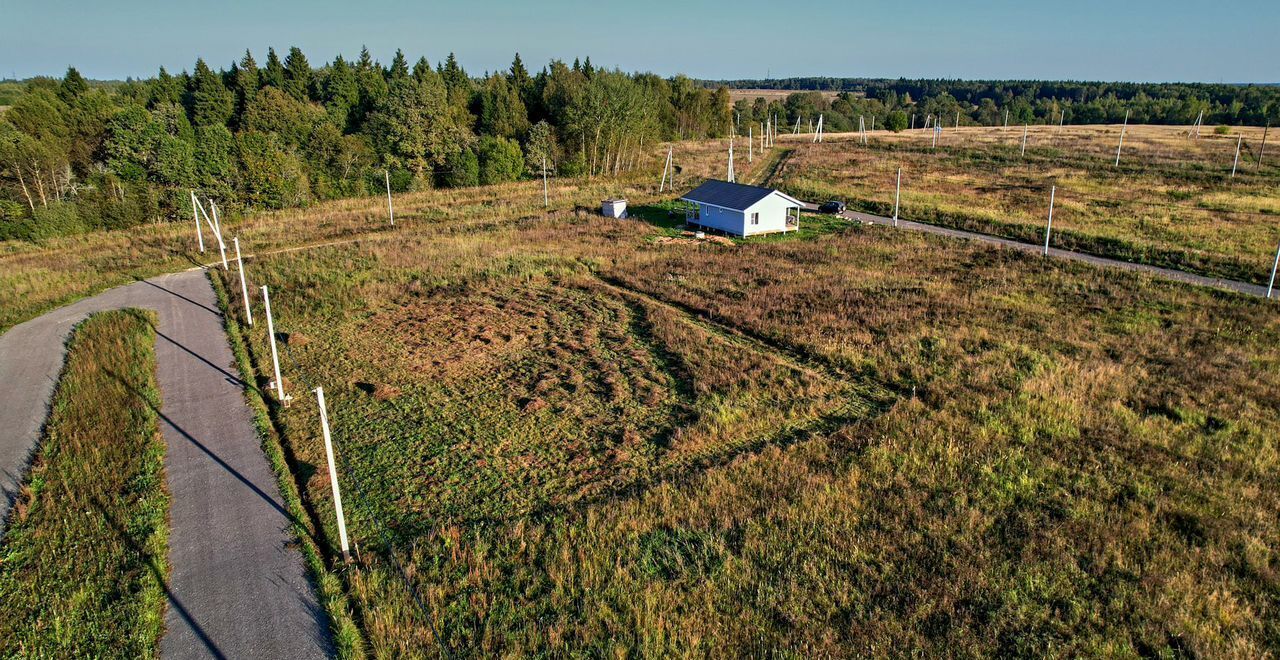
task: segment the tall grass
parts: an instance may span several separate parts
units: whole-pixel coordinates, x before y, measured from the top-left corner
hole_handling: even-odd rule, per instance
[[[155,657],[163,624],[167,572],[168,498],[163,479],[164,444],[158,429],[159,396],[155,381],[154,314],[135,310],[97,313],[78,326],[69,345],[67,361],[52,402],[52,415],[0,548],[0,655],[7,657]]]

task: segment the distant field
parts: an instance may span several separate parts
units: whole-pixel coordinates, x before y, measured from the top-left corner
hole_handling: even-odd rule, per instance
[[[784,90],[762,89],[735,89],[731,88],[729,91],[731,101],[736,101],[740,99],[754,100],[756,98],[764,98],[766,101],[783,100],[791,94],[803,92],[807,93],[814,90]],[[837,97],[838,92],[834,91],[821,91],[822,96],[828,99],[833,99]]]
[[[1235,128],[1220,136],[1207,126],[1198,140],[1188,139],[1186,127],[1131,126],[1127,129],[1119,168],[1114,165],[1121,126],[1034,127],[1029,128],[1026,155],[1021,155],[1022,127],[967,127],[944,130],[933,149],[931,131],[871,132],[868,146],[862,146],[854,134],[830,135],[823,144],[813,145],[807,136],[781,136],[780,143],[800,146],[775,183],[805,199],[844,198],[854,207],[887,215],[892,213],[896,172],[903,167],[902,217],[1011,237],[1033,243],[1042,242],[1051,186],[1057,186],[1052,243],[1057,246],[1219,276],[1265,284],[1280,237],[1280,147],[1273,132],[1262,168],[1257,163],[1263,128]],[[1244,138],[1237,177],[1230,177],[1238,136]]]

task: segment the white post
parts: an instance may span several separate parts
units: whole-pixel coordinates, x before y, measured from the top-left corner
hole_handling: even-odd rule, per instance
[[[753,128],[749,126],[749,163],[753,162],[754,145],[754,141]]]
[[[729,147],[728,158],[727,181],[730,182],[735,182],[735,178],[733,158],[733,140],[731,139]]]
[[[1004,119],[1004,127],[1003,125],[1004,130],[1007,130],[1008,124],[1009,114],[1009,110],[1006,108]]]
[[[960,111],[957,111],[956,116],[956,128],[958,129],[960,125]]]
[[[932,144],[931,148],[936,149],[937,137],[940,131],[939,127],[935,126],[934,129],[932,139]]]
[[[542,173],[544,193],[544,208],[549,208],[549,199],[547,175],[546,162],[545,154],[542,157]],[[664,166],[664,180],[665,182],[666,170]],[[661,191],[661,185],[660,187],[660,193]]]
[[[394,227],[394,213],[392,201],[392,196],[389,181],[389,170],[384,170],[384,176],[386,188],[390,225]]]
[[[798,114],[795,127],[793,130],[793,135],[798,134],[798,131],[800,124],[801,119],[800,118]]]
[[[244,304],[247,322],[249,326],[253,326],[253,321],[249,298],[248,298],[246,278],[241,258],[241,253],[237,237],[233,237],[233,242],[235,249],[236,259]]]
[[[1056,186],[1053,186],[1051,190],[1051,198],[1048,217],[1048,221],[1043,252],[1043,256],[1047,257],[1048,256],[1053,213],[1056,194]]]
[[[1027,142],[1027,134],[1028,128],[1027,124],[1024,124],[1024,132],[1022,140],[1021,151],[1021,156],[1025,158],[1025,154]]]
[[[1060,119],[1059,132],[1060,134],[1065,122],[1065,108],[1060,111]]]
[[[1262,164],[1262,160],[1265,150],[1270,121],[1264,129],[1264,132],[1257,161],[1254,168],[1259,170]]]
[[[327,411],[322,387],[316,387],[315,392],[317,397],[323,438],[325,445],[329,474],[331,482],[339,534],[340,546],[345,564],[349,563],[350,559],[346,527],[335,463],[335,459],[327,417]]]
[[[1129,117],[1129,112],[1127,109],[1117,149],[1115,164],[1118,167],[1120,161],[1122,145],[1127,127],[1127,121]]]
[[[1242,142],[1242,136],[1238,136],[1238,141],[1234,159],[1232,172],[1231,177],[1234,178],[1236,174],[1238,166]]]
[[[199,216],[199,211],[197,207],[198,202],[197,202],[194,191],[190,191],[190,195],[193,211],[193,217],[194,219],[198,242],[199,251],[202,255],[205,250],[201,230]]]
[[[898,225],[900,198],[901,178],[902,169],[900,166],[897,173],[897,181],[895,195],[895,204],[893,218],[893,224],[896,228]]]
[[[872,115],[870,129],[873,133],[874,132],[875,120],[876,119],[875,115]]]
[[[216,204],[210,200],[210,205],[213,212],[213,221],[218,241],[221,259],[224,270],[229,270],[228,260],[227,259],[225,245],[220,229],[220,223],[218,217],[218,210]]]
[[[1276,256],[1273,264],[1273,268],[1267,290],[1267,297],[1269,300],[1272,296],[1272,291],[1275,283],[1277,272],[1277,267],[1280,267],[1280,245],[1278,245]]]
[[[274,383],[277,394],[277,399],[281,404],[285,404],[287,400],[284,390],[280,370],[273,323],[273,319],[270,305],[268,287],[264,285],[261,289],[263,296],[264,306],[267,318],[267,326],[271,350],[273,365]]]
[[[214,230],[220,241],[222,236],[220,225],[220,220],[215,202],[211,199],[208,200],[212,211],[212,221]]]
[[[914,130],[914,126],[916,114],[912,112],[910,123],[910,130]]]

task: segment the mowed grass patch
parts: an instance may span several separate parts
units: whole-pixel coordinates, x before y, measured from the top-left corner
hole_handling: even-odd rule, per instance
[[[154,316],[148,312],[126,310],[99,313],[78,325],[68,347],[67,361],[57,387],[44,436],[0,547],[0,656],[111,656],[150,657],[157,655],[165,605],[168,497],[163,478],[164,445],[158,427],[159,394],[155,383]]]

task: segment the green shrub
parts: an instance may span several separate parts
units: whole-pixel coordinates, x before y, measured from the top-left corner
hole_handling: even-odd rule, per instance
[[[479,161],[475,152],[467,149],[449,157],[446,162],[446,170],[442,176],[444,184],[449,187],[461,187],[479,185]]]
[[[524,168],[524,160],[523,153],[517,142],[508,138],[485,136],[479,141],[478,150],[480,184],[487,185],[514,181],[519,178]]]
[[[1214,133],[1220,135],[1225,135],[1230,134],[1231,130],[1230,126],[1224,125],[1220,125],[1214,128]]]

